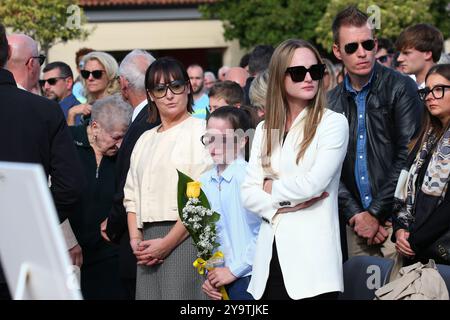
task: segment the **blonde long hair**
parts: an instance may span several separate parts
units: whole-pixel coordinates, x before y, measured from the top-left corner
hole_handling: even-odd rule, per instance
[[[266,111],[264,127],[265,132],[262,151],[263,167],[264,171],[276,176],[271,167],[270,158],[274,149],[280,146],[284,135],[287,115],[289,106],[288,105],[284,83],[285,83],[286,71],[293,57],[295,50],[299,48],[306,48],[312,51],[316,57],[318,63],[323,63],[319,53],[315,47],[305,40],[295,39],[290,39],[283,42],[276,48],[269,65],[269,76],[268,89],[266,99]],[[303,131],[303,139],[297,142],[300,147],[296,159],[297,164],[304,155],[308,147],[311,143],[315,135],[317,127],[321,120],[325,110],[325,105],[326,101],[323,80],[319,80],[318,91],[315,97],[311,100],[305,120],[305,125]],[[272,133],[277,132],[273,130],[278,130],[277,134],[275,133],[276,139],[272,139]]]

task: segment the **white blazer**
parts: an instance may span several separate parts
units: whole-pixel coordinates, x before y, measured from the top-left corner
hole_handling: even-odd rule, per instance
[[[263,190],[264,173],[261,164],[261,144],[264,133],[263,122],[259,124],[256,130],[246,177],[242,185],[242,198],[244,206],[249,210],[259,215],[263,219],[258,236],[251,280],[248,290],[255,299],[260,299],[264,293],[269,273],[270,262],[272,257],[272,245],[275,237],[279,260],[287,292],[292,299],[301,299],[333,291],[343,291],[343,277],[338,212],[338,189],[342,165],[347,149],[349,131],[347,119],[342,115],[326,109],[312,142],[297,166],[296,158],[300,142],[303,138],[303,130],[307,109],[304,109],[295,119],[283,145],[272,151],[271,162],[272,169],[279,175],[272,185],[272,195]],[[291,207],[310,199],[321,195],[325,190],[330,195],[308,208],[290,213],[276,214],[277,209],[287,206]]]

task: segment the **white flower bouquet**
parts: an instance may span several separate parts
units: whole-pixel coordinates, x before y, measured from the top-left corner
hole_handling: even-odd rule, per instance
[[[200,182],[195,181],[178,170],[178,210],[181,221],[188,231],[192,239],[197,250],[197,259],[193,262],[193,266],[197,269],[199,274],[204,274],[205,269],[210,270],[224,264],[224,257],[221,251],[213,252],[220,246],[217,240],[216,222],[220,219],[220,214],[211,210],[208,199],[201,189]],[[224,287],[220,288],[224,300],[229,300],[228,296]]]

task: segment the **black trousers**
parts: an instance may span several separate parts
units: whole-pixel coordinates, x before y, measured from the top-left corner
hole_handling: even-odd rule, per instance
[[[289,296],[286,290],[285,284],[283,278],[282,271],[279,262],[276,245],[276,241],[274,239],[273,246],[272,257],[270,265],[269,276],[264,293],[261,299],[264,300],[293,300]],[[337,300],[338,292],[329,292],[314,297],[303,299],[301,300]]]
[[[124,289],[124,300],[135,300],[136,292],[136,278],[127,278],[121,277],[121,282]]]

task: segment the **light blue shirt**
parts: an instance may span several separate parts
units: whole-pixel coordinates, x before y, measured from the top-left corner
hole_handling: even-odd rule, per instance
[[[225,266],[229,268],[233,275],[239,278],[247,276],[251,274],[253,260],[254,258],[256,241],[261,221],[260,217],[245,209],[242,204],[241,197],[241,185],[245,178],[247,162],[238,158],[228,166],[221,176],[218,175],[216,167],[203,174],[200,179],[201,187],[208,199],[212,209],[221,215],[219,220],[216,225],[218,233],[219,250],[223,252],[225,259]]]
[[[72,93],[79,102],[80,100],[80,103],[86,103],[87,101],[87,100],[84,94],[84,89],[82,84],[81,81],[76,81],[78,82],[75,82],[72,89]]]
[[[209,98],[207,94],[203,94],[199,99],[194,102],[193,109],[194,111],[191,116],[201,119],[206,119],[207,113],[208,110],[209,112]]]

